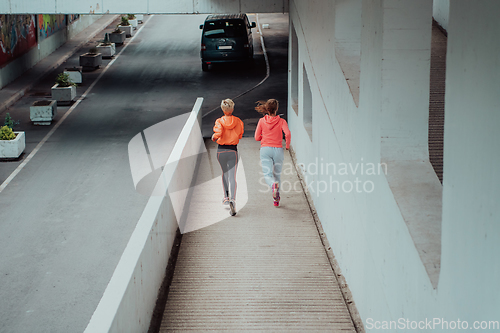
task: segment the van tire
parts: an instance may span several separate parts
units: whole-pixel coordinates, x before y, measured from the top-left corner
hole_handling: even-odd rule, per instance
[[[205,63],[202,63],[202,70],[206,72],[207,71],[209,70],[209,65]]]

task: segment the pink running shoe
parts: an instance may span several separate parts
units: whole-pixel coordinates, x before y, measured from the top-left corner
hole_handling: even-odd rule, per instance
[[[275,197],[274,198],[274,206],[277,207],[279,206],[280,198],[280,196],[279,191],[275,191],[277,192]]]
[[[278,182],[274,182],[272,186],[272,194],[274,199],[279,201],[279,184]]]

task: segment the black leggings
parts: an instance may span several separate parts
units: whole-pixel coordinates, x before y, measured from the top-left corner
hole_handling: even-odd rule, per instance
[[[222,178],[224,194],[225,198],[229,197],[230,199],[235,200],[236,192],[236,174],[238,158],[238,154],[237,150],[224,148],[219,147],[217,151],[217,159],[221,167],[222,171]]]

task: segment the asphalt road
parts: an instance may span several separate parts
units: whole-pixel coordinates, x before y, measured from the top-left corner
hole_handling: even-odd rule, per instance
[[[135,191],[130,172],[127,147],[130,140],[139,132],[159,122],[190,111],[197,97],[204,97],[202,112],[207,115],[204,119],[204,128],[207,135],[216,117],[222,115],[217,108],[222,99],[235,97],[251,89],[265,77],[266,68],[258,34],[255,30],[255,67],[222,66],[203,73],[199,56],[201,25],[206,15],[158,16],[148,17],[139,33],[109,68],[86,97],[72,112],[33,158],[0,195],[0,279],[0,332],[83,332],[101,297],[148,199]],[[280,99],[282,111],[286,110],[287,74],[287,15],[259,15],[260,23],[270,23],[272,29],[263,32],[271,63],[271,77],[259,87],[236,99],[236,113],[248,124],[246,135],[253,135],[252,128],[259,116],[253,110],[254,102],[260,99],[275,98]],[[26,157],[51,128],[67,113],[70,107],[59,107],[56,121],[50,127],[30,125],[28,106],[36,100],[49,98],[53,80],[64,68],[78,65],[78,55],[87,51],[82,49],[11,108],[11,114],[20,120],[27,133]],[[77,88],[79,97],[101,73],[109,60],[99,70],[85,74],[85,82]],[[18,166],[22,161],[0,163],[0,184]],[[173,139],[181,128],[171,128]]]

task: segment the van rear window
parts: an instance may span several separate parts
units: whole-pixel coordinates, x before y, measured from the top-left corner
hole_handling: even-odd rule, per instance
[[[246,27],[243,20],[219,20],[217,21],[210,21],[205,23],[204,32],[204,36],[208,38],[221,38],[242,37],[246,37]]]

